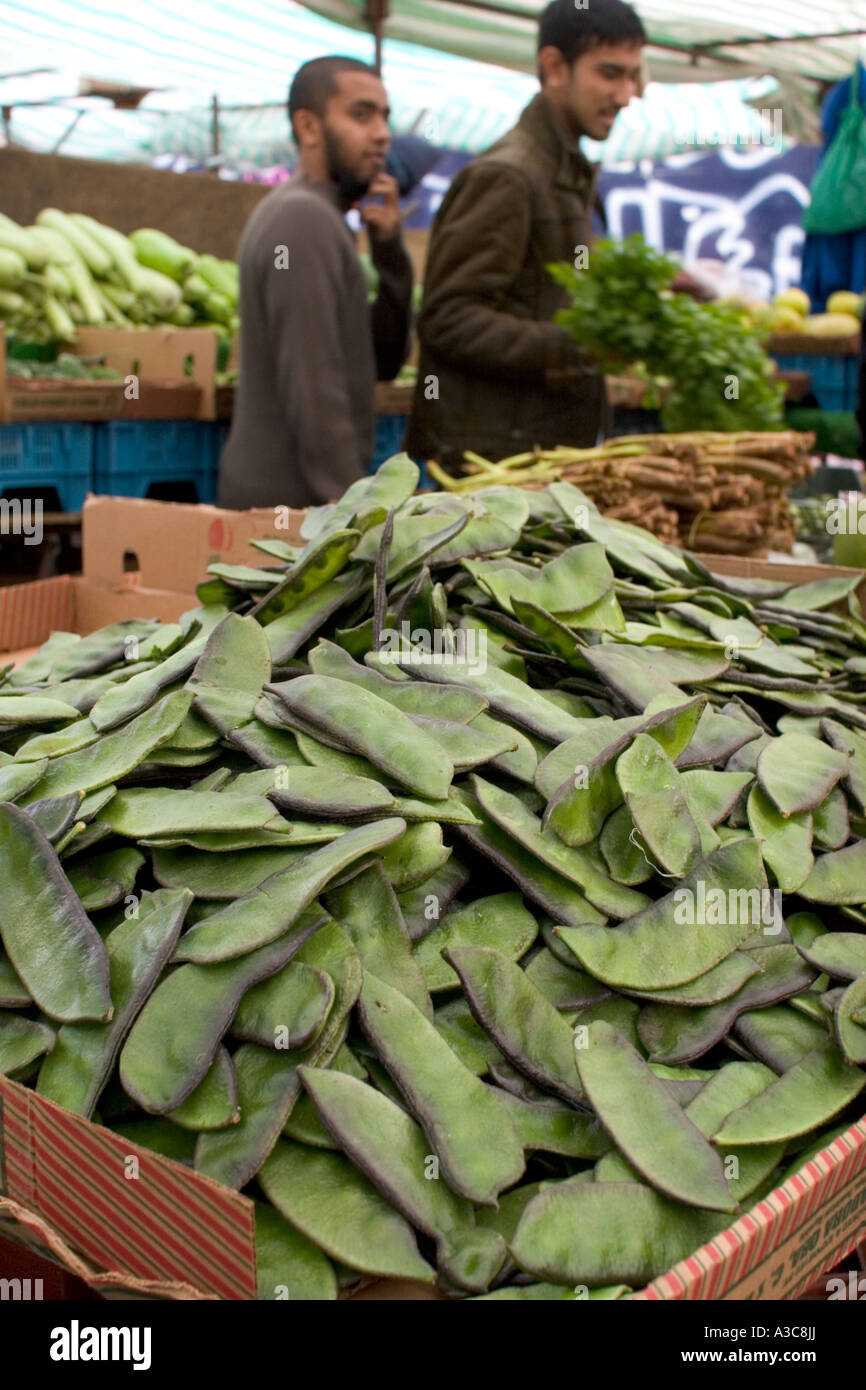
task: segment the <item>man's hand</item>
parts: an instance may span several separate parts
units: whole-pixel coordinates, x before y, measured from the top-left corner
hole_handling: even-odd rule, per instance
[[[712,301],[714,296],[697,280],[685,270],[680,270],[675,279],[671,282],[670,289],[676,293],[684,293],[688,295],[698,303],[706,303]]]
[[[399,201],[397,179],[382,171],[372,180],[367,193],[367,198],[382,197],[382,202],[364,202],[359,207],[361,219],[368,231],[371,241],[386,242],[393,241],[399,237],[402,221],[402,216]]]

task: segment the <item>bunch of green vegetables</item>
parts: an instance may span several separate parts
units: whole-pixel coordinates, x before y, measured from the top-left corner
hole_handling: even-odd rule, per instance
[[[107,380],[122,380],[121,373],[105,365],[103,360],[89,361],[69,353],[60,353],[55,361],[45,362],[37,359],[15,358],[8,360],[6,370],[7,377],[29,380],[37,379],[90,381]]]
[[[304,520],[302,545],[259,540],[260,567],[212,563],[195,608],[171,624],[131,619],[87,636],[56,632],[30,661],[0,677],[0,1069],[58,1103],[254,1198],[260,1298],[330,1299],[370,1275],[434,1281],[456,1296],[514,1300],[626,1296],[711,1240],[863,1114],[866,1063],[866,626],[851,576],[801,584],[724,576],[635,527],[605,520],[582,492],[560,481],[539,492],[492,486],[471,497],[417,493],[418,467],[401,455]]]
[[[763,348],[760,331],[747,327],[738,308],[720,303],[699,304],[686,294],[672,292],[670,287],[680,267],[648,245],[638,232],[618,244],[606,239],[592,246],[585,270],[563,263],[549,266],[550,273],[568,291],[572,303],[556,315],[557,321],[594,355],[603,371],[635,370],[648,378],[647,406],[659,405],[659,387],[665,387],[660,416],[665,430],[676,432],[704,429],[728,431],[781,429],[785,387],[771,380],[773,365]]]
[[[21,227],[0,213],[0,313],[8,333],[27,342],[75,342],[77,325],[104,325],[130,328],[158,323],[213,327],[221,337],[229,337],[238,324],[239,278],[236,264],[208,255],[198,255],[158,230],[142,229],[128,237],[86,215],[45,208],[38,215],[34,226]]]

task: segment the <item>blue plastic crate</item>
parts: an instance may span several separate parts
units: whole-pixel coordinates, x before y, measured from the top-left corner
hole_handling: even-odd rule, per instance
[[[857,409],[857,391],[859,358],[855,356],[825,356],[813,354],[778,354],[773,357],[781,370],[794,370],[807,372],[811,375],[812,391],[822,410],[853,412]]]
[[[408,425],[409,416],[376,415],[373,459],[367,471],[369,475],[377,472],[383,463],[395,455],[404,452],[403,441]],[[416,459],[420,471],[419,488],[423,489],[432,486],[428,478],[424,461]]]
[[[199,421],[110,421],[97,427],[94,473],[94,488],[98,493],[144,499],[155,485],[184,484],[195,487],[198,502],[209,503],[216,501],[216,466],[214,446],[215,423]]]
[[[367,472],[373,473],[388,459],[403,451],[403,441],[408,425],[408,416],[376,415],[373,460]]]
[[[40,491],[56,488],[61,508],[67,512],[80,512],[87,492],[93,489],[95,426],[81,423],[37,423],[0,424],[0,497],[6,492],[25,493],[30,489]]]

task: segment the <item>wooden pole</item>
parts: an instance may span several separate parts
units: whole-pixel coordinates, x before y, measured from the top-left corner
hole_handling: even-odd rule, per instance
[[[385,23],[390,14],[390,5],[389,0],[367,0],[365,16],[374,38],[375,50],[375,66],[380,75],[382,68],[384,32]]]

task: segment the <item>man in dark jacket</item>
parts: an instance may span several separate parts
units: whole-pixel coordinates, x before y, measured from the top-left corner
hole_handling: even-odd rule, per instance
[[[590,244],[596,170],[579,150],[580,136],[605,140],[618,113],[639,90],[644,31],[638,16],[621,0],[594,0],[582,10],[571,0],[555,0],[541,16],[538,42],[541,90],[525,109],[516,127],[458,174],[443,201],[432,230],[418,333],[421,345],[417,390],[406,443],[407,452],[459,473],[466,448],[496,460],[535,447],[594,445],[606,409],[604,383],[577,342],[551,320],[568,299],[546,270],[546,263],[565,260],[581,267]]]
[[[240,249],[241,311],[240,371],[233,422],[221,461],[219,503],[230,508],[285,506],[299,508],[336,499],[367,470],[373,456],[375,380],[394,378],[408,353],[413,268],[401,240],[401,219],[396,181],[384,169],[390,142],[387,99],[379,74],[352,58],[328,57],[304,64],[291,84],[289,110],[300,153],[300,170],[290,182],[264,198],[246,226]],[[345,213],[367,195],[382,200],[364,205],[361,214],[369,235],[372,261],[380,275],[376,303],[368,305],[366,281]]]

